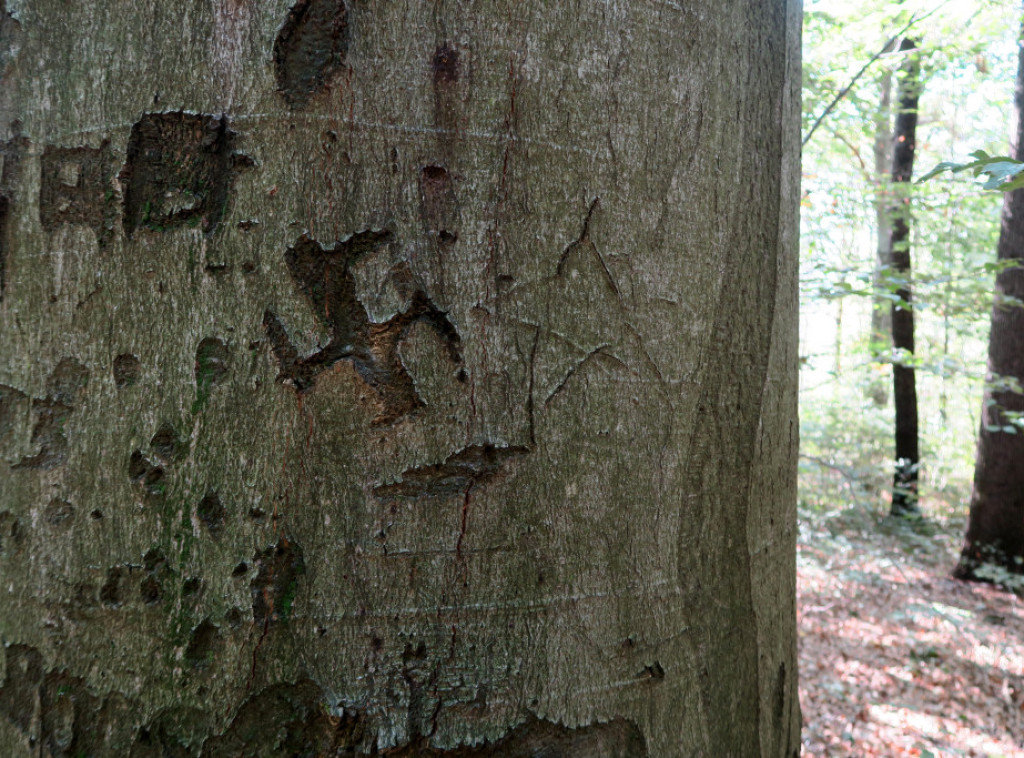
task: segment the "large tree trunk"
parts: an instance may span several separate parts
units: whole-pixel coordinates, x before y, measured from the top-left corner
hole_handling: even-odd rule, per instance
[[[899,108],[895,122],[892,168],[892,189],[894,203],[891,210],[890,267],[893,275],[905,281],[895,292],[899,299],[892,305],[891,320],[893,349],[903,358],[894,362],[895,458],[894,482],[891,511],[894,516],[918,513],[918,480],[920,463],[915,369],[911,361],[915,352],[911,278],[910,231],[910,191],[916,145],[916,130],[920,89],[920,67],[913,40],[903,40],[900,49],[909,55],[900,72],[898,87]]]
[[[1018,265],[1001,270],[997,277],[995,304],[992,311],[988,358],[989,389],[985,392],[977,447],[975,472],[966,539],[956,574],[962,578],[979,578],[974,574],[981,563],[993,563],[1016,573],[1024,573],[1024,432],[1013,423],[1024,411],[1024,398],[1019,389],[1024,380],[1024,308],[1024,267]],[[998,248],[998,261],[1024,261],[1024,191],[1018,190],[1005,195]],[[1024,48],[1021,47],[1015,97],[1017,127],[1011,150],[1015,158],[1024,160]]]
[[[0,200],[5,280],[0,311],[0,634],[6,647],[0,702],[0,755],[533,755],[540,744],[561,756],[798,755],[795,647],[796,261],[800,3],[792,2],[585,4],[522,1],[470,4],[367,0],[141,2],[26,0],[4,10],[3,167]]]

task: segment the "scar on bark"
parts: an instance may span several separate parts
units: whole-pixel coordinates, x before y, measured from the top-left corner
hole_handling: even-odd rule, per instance
[[[252,580],[250,585],[254,623],[264,628],[272,622],[287,621],[292,612],[293,605],[297,595],[299,578],[305,573],[305,564],[301,547],[283,536],[279,541],[254,554],[253,562],[257,569],[257,574]]]
[[[560,257],[556,270],[556,276],[564,277],[567,264],[571,259],[573,253],[581,246],[589,245],[592,253],[599,263],[607,284],[621,304],[622,298],[618,286],[603,256],[590,239],[590,225],[595,212],[600,206],[600,198],[595,197],[588,209],[579,238],[568,246]]]
[[[73,358],[65,357],[55,367],[47,381],[47,397],[31,402],[37,419],[31,434],[31,442],[39,447],[36,455],[23,457],[15,467],[48,470],[64,464],[67,459],[68,443],[64,430],[68,418],[74,411],[78,395],[88,382],[89,373],[86,367]]]
[[[460,338],[453,324],[417,284],[406,266],[393,270],[393,281],[408,302],[406,310],[381,323],[371,323],[365,308],[356,296],[356,282],[350,268],[357,259],[391,242],[389,231],[363,231],[327,249],[307,236],[301,237],[285,254],[286,263],[294,280],[311,305],[316,318],[330,330],[331,339],[325,347],[305,358],[299,355],[279,318],[270,309],[264,313],[264,326],[280,369],[279,380],[290,382],[301,393],[315,385],[316,377],[340,361],[350,361],[361,379],[376,391],[381,409],[374,423],[388,423],[409,414],[423,404],[399,354],[400,344],[415,323],[427,323],[445,340],[450,360],[461,364]]]
[[[25,530],[20,519],[7,510],[0,512],[0,556],[13,553],[23,542],[25,538]]]
[[[218,627],[207,618],[192,630],[189,643],[184,653],[184,662],[190,666],[198,669],[207,668],[213,662],[215,651],[220,637]]]
[[[47,668],[44,657],[37,648],[15,643],[5,649],[5,675],[0,685],[0,717],[7,720],[35,746],[34,753],[56,756],[111,756],[192,755],[194,751],[186,747],[188,740],[174,738],[183,723],[204,733],[210,729],[204,713],[180,707],[170,714],[163,712],[144,725],[137,721],[145,710],[139,702],[118,692],[97,694],[82,677],[75,676],[62,667]]]
[[[7,385],[0,384],[0,443],[17,428],[17,423],[24,409],[29,404],[29,398],[26,394],[15,388]]]
[[[6,281],[6,264],[11,246],[12,235],[10,227],[15,194],[17,190],[21,169],[22,160],[29,146],[28,138],[16,136],[11,139],[0,143],[0,302],[3,298]],[[0,29],[9,16],[0,12]]]
[[[458,81],[460,70],[459,51],[447,42],[436,47],[432,62],[432,70],[435,83],[450,82]]]
[[[509,462],[530,452],[528,447],[516,446],[503,447],[485,444],[469,446],[452,454],[441,463],[424,465],[406,470],[398,482],[379,485],[372,492],[381,498],[402,497],[442,497],[465,492],[475,485],[495,478]]]
[[[216,491],[208,491],[197,505],[196,515],[212,536],[218,536],[226,524],[227,511]]]
[[[149,459],[141,450],[136,450],[130,456],[128,466],[128,476],[143,495],[144,499],[151,502],[157,502],[164,497],[166,490],[165,472],[163,468]]]
[[[194,372],[196,387],[196,398],[192,406],[193,414],[201,411],[209,399],[214,386],[221,383],[228,373],[229,355],[228,347],[223,340],[215,337],[207,337],[200,341],[197,347],[194,368]]]
[[[141,363],[137,356],[129,353],[124,353],[118,355],[114,360],[112,368],[113,376],[117,389],[124,389],[132,386],[136,384],[140,377],[142,368]]]
[[[109,243],[115,227],[118,211],[113,179],[116,172],[109,140],[105,140],[98,148],[81,147],[67,148],[48,146],[44,149],[40,162],[39,217],[44,230],[51,231],[64,224],[83,225],[92,228],[101,244]]]
[[[425,738],[414,743],[383,752],[389,758],[411,758],[416,755],[431,758],[531,758],[538,755],[547,758],[575,758],[580,755],[589,758],[618,758],[623,755],[632,758],[646,758],[649,754],[644,737],[635,724],[623,718],[571,728],[544,720],[530,718],[497,741],[475,746],[462,746],[446,750],[432,747]]]
[[[273,56],[278,89],[290,107],[295,108],[304,106],[314,94],[324,88],[330,75],[342,67],[348,48],[348,13],[346,3],[341,0],[299,0],[291,9],[274,43]]]
[[[172,573],[163,552],[157,548],[151,548],[143,557],[143,567],[146,573],[140,584],[139,592],[140,600],[147,605],[155,605],[163,599],[165,582],[172,578]]]
[[[167,708],[141,724],[138,719],[145,710],[132,697],[113,692],[100,696],[82,679],[63,669],[48,668],[40,650],[24,644],[10,644],[5,649],[4,677],[0,685],[0,715],[22,734],[35,736],[46,755],[193,755],[198,739],[203,757],[224,758],[246,755],[377,755],[388,758],[528,758],[540,756],[547,758],[619,758],[645,758],[649,754],[643,735],[635,724],[622,718],[572,728],[531,717],[494,742],[443,749],[430,746],[428,736],[419,736],[409,743],[381,751],[365,711],[338,701],[310,678],[272,684],[238,704],[230,723],[218,734],[209,715],[187,707]],[[184,661],[197,668],[204,666],[218,641],[218,627],[209,619],[204,619],[193,631]]]
[[[576,758],[581,755],[590,758],[645,758],[649,754],[643,734],[634,723],[622,718],[571,728],[531,717],[496,741],[444,749],[430,746],[430,736],[417,736],[406,744],[383,750],[377,748],[378,735],[372,730],[365,711],[335,701],[313,680],[304,678],[292,683],[274,684],[245,700],[223,733],[209,738],[203,744],[201,754],[219,758],[253,754],[260,749],[269,749],[280,755],[379,755],[383,758],[538,758]]]
[[[124,228],[130,238],[141,226],[158,231],[180,226],[199,226],[210,235],[224,216],[231,186],[239,169],[253,165],[251,157],[233,151],[237,134],[229,129],[226,116],[180,112],[146,113],[132,128],[127,147],[127,160],[120,174],[120,182],[124,190]]]

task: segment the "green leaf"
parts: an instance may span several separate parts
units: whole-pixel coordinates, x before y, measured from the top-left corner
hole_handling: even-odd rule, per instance
[[[969,163],[941,162],[916,182],[923,182],[947,171],[955,174],[970,170],[974,177],[985,177],[982,187],[987,190],[996,190],[1007,192],[1024,187],[1024,162],[1018,161],[1008,156],[990,156],[983,150],[977,150],[970,154],[975,160]]]

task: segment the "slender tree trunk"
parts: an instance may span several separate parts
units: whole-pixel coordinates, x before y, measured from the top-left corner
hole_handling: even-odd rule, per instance
[[[879,108],[875,117],[875,137],[873,145],[875,188],[874,204],[876,223],[876,243],[874,267],[872,280],[874,291],[879,292],[887,286],[887,274],[891,262],[889,249],[891,232],[889,183],[888,178],[892,157],[892,126],[891,103],[892,73],[888,69],[879,79]],[[891,355],[892,340],[891,327],[891,302],[889,298],[875,296],[872,305],[870,343],[871,356],[875,358]],[[877,406],[883,407],[888,404],[889,393],[883,378],[871,381],[868,394]]]
[[[796,756],[800,748],[795,656],[796,240],[799,173],[800,2],[758,0],[591,4],[509,0],[480,3],[409,0],[254,0],[24,1],[4,7],[0,199],[5,280],[0,308],[0,596],[0,756],[68,756]]]
[[[1024,431],[1014,423],[1024,412],[1024,398],[1019,389],[1024,382],[1024,307],[1024,268],[1024,264],[1003,269],[996,278],[995,303],[992,313],[988,357],[989,388],[985,391],[977,449],[975,474],[966,538],[956,575],[968,579],[979,578],[975,572],[982,563],[991,563],[1016,573],[1024,573]],[[1005,195],[998,249],[998,261],[1024,261],[1024,191],[1018,190]],[[1024,48],[1021,47],[1015,97],[1016,129],[1010,150],[1017,160],[1024,159]]]
[[[916,139],[919,94],[921,88],[919,59],[914,51],[917,45],[910,39],[901,42],[900,50],[908,55],[900,71],[898,86],[898,110],[894,132],[892,171],[892,188],[894,204],[890,211],[892,227],[889,246],[890,266],[893,275],[905,281],[897,291],[899,299],[893,306],[891,316],[893,349],[903,359],[894,363],[895,455],[896,460],[891,511],[894,516],[918,513],[919,440],[915,369],[909,362],[914,358],[914,316],[912,305],[910,238],[910,197]]]

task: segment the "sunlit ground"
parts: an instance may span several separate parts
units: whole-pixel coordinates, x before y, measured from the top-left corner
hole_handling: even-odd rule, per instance
[[[801,695],[804,723],[804,756],[1024,756],[1024,602],[1012,594],[989,586],[962,583],[949,578],[964,527],[961,520],[931,521],[931,527],[917,532],[894,525],[859,508],[831,516],[816,515],[802,518],[798,564]]]

